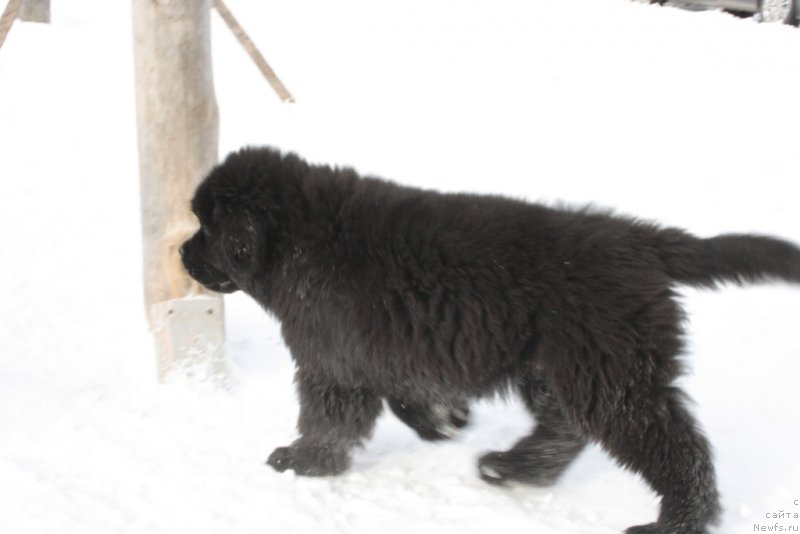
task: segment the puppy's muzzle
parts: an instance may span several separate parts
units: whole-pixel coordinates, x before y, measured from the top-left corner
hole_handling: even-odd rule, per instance
[[[221,293],[230,293],[239,289],[237,285],[223,272],[217,269],[197,256],[196,244],[193,248],[190,239],[180,246],[178,250],[185,270],[191,277],[209,290]]]

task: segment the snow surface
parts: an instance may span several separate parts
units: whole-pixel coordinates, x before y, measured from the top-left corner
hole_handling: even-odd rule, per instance
[[[241,294],[226,299],[231,391],[180,380],[157,387],[151,340],[144,327],[140,283],[137,175],[129,2],[90,0],[53,1],[53,25],[16,24],[0,53],[0,252],[0,533],[419,533],[612,533],[656,517],[657,499],[638,478],[618,468],[597,448],[587,451],[554,489],[496,488],[479,481],[474,461],[483,451],[511,446],[532,424],[519,404],[487,401],[476,406],[472,425],[451,443],[425,444],[395,419],[384,414],[371,442],[356,453],[353,471],[333,479],[303,479],[262,465],[271,450],[293,440],[296,412],[291,363],[276,324]],[[216,85],[222,120],[222,154],[244,144],[272,143],[320,161],[345,163],[407,184],[608,206],[708,235],[729,230],[779,234],[800,243],[800,215],[797,210],[800,125],[800,30],[710,12],[694,13],[616,0],[404,1],[228,1],[298,101],[294,106],[282,106],[219,19],[213,20]],[[800,290],[784,285],[684,294],[690,317],[690,375],[682,382],[698,403],[697,413],[715,448],[725,515],[717,533],[752,532],[754,523],[775,525],[768,513],[797,512],[800,495]],[[786,531],[800,521],[782,519]]]

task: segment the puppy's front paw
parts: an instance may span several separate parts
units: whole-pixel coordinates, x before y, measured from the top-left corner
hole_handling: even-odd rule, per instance
[[[329,446],[303,444],[297,442],[289,447],[279,447],[270,455],[266,463],[281,473],[291,468],[299,476],[328,476],[340,474],[349,467],[349,458],[346,452],[339,451]]]
[[[279,472],[283,472],[292,467],[291,462],[290,447],[280,447],[275,449],[268,459],[266,463]]]

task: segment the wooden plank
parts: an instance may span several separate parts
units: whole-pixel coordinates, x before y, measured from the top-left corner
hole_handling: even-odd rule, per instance
[[[153,308],[153,328],[157,350],[157,366],[159,382],[163,382],[171,376],[180,376],[205,382],[223,383],[226,377],[226,367],[224,351],[224,319],[222,303],[219,298],[203,296],[171,300],[155,304]]]
[[[49,23],[50,21],[50,0],[22,0],[18,16],[20,20],[28,22]]]

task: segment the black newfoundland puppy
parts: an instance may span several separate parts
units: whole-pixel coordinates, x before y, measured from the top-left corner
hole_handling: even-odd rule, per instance
[[[511,390],[521,395],[537,421],[534,431],[506,452],[490,452],[479,459],[479,474],[489,482],[519,481],[539,485],[553,484],[589,441],[597,442],[622,465],[642,475],[662,498],[658,522],[627,529],[628,533],[692,534],[704,532],[720,511],[709,445],[673,382],[680,372],[682,313],[672,288],[680,284],[711,287],[725,281],[741,283],[777,279],[800,283],[800,248],[779,239],[749,235],[724,235],[703,240],[676,229],[589,210],[563,210],[501,197],[440,193],[395,185],[379,179],[359,177],[353,170],[308,164],[297,156],[268,148],[250,148],[231,155],[201,183],[191,204],[202,228],[180,249],[187,272],[204,286],[217,292],[245,291],[282,322],[283,336],[294,358],[301,409],[296,442],[273,451],[267,463],[277,470],[293,469],[299,475],[334,475],[347,469],[352,448],[370,435],[385,398],[393,412],[425,439],[447,438],[468,421],[468,400]]]

